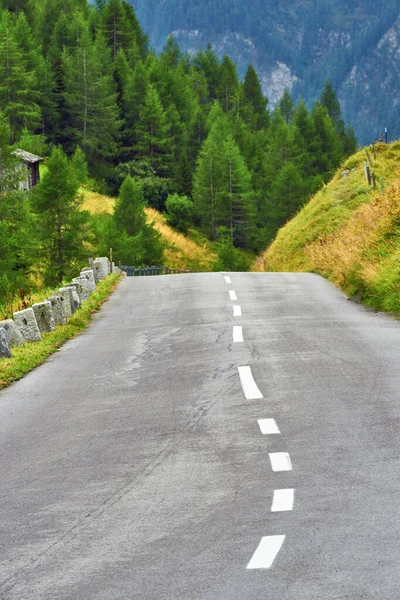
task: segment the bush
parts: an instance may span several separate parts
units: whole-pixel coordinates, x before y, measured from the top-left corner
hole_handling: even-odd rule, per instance
[[[227,271],[246,272],[250,270],[251,264],[251,258],[243,251],[234,247],[230,239],[224,239],[219,245],[217,252],[218,257],[214,267],[214,271]]]
[[[186,196],[179,196],[176,192],[175,194],[169,195],[166,202],[167,216],[167,223],[182,233],[186,233],[191,225],[193,225],[193,217],[194,211],[193,202]]]

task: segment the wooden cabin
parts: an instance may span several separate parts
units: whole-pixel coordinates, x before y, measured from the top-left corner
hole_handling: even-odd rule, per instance
[[[19,158],[20,162],[19,170],[20,174],[19,189],[23,191],[28,191],[40,181],[40,176],[39,165],[44,159],[26,151],[20,149],[14,150],[14,155]]]

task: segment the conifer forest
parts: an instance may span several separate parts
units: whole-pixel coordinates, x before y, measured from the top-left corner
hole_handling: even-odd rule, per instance
[[[255,69],[250,65],[242,81],[230,56],[217,57],[211,45],[191,56],[183,53],[171,35],[161,54],[154,53],[130,3],[123,0],[97,0],[93,5],[84,0],[0,0],[0,296],[11,295],[23,289],[60,282],[89,254],[104,255],[112,246],[116,260],[131,265],[162,264],[163,244],[159,233],[145,220],[145,205],[166,213],[171,224],[184,234],[194,230],[214,244],[222,267],[247,270],[250,260],[270,243],[278,229],[298,211],[357,147],[352,127],[344,123],[335,91],[328,80],[319,99],[310,110],[302,100],[295,105],[288,91],[275,109],[270,110]],[[40,182],[28,192],[20,191],[17,148],[43,158]],[[82,192],[85,188],[117,198],[113,215],[94,215],[82,210]]]

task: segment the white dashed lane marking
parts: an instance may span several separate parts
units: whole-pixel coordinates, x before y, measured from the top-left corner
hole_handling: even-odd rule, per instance
[[[253,556],[247,566],[247,569],[269,569],[272,565],[283,544],[285,537],[284,535],[275,535],[273,536],[269,536],[263,537]]]
[[[242,310],[240,305],[234,305],[233,308],[233,316],[236,317],[241,317],[242,315]]]
[[[230,276],[225,276],[224,278],[226,283],[228,284],[232,283],[231,278]]]
[[[235,291],[233,290],[229,290],[230,298],[232,300],[237,300],[237,296]]]
[[[288,471],[292,471],[292,465],[289,453],[283,452],[279,452],[277,453],[270,453],[269,455],[271,463],[272,469],[275,472]]]
[[[247,400],[261,399],[264,398],[254,380],[251,370],[251,366],[238,367],[240,379],[244,394]]]
[[[234,326],[233,329],[233,341],[234,343],[243,342],[243,330],[242,326]]]
[[[272,503],[271,512],[275,512],[292,511],[294,503],[294,489],[282,489],[274,491],[273,501]]]
[[[262,419],[258,420],[258,423],[262,434],[266,435],[271,434],[280,434],[280,431],[274,419],[270,418],[271,419]]]

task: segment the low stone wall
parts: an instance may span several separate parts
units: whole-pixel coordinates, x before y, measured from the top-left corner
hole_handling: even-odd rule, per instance
[[[92,292],[95,291],[98,281],[107,277],[111,272],[109,259],[104,257],[89,260],[89,268],[83,269],[78,277],[73,279],[72,283],[61,288],[44,302],[35,304],[31,307],[13,314],[13,319],[0,321],[0,358],[11,358],[11,347],[23,345],[24,342],[33,343],[42,340],[41,332],[53,331],[57,326],[66,324],[74,312],[80,308],[82,301],[87,300]],[[119,273],[119,269],[113,265],[112,269],[113,273]]]

